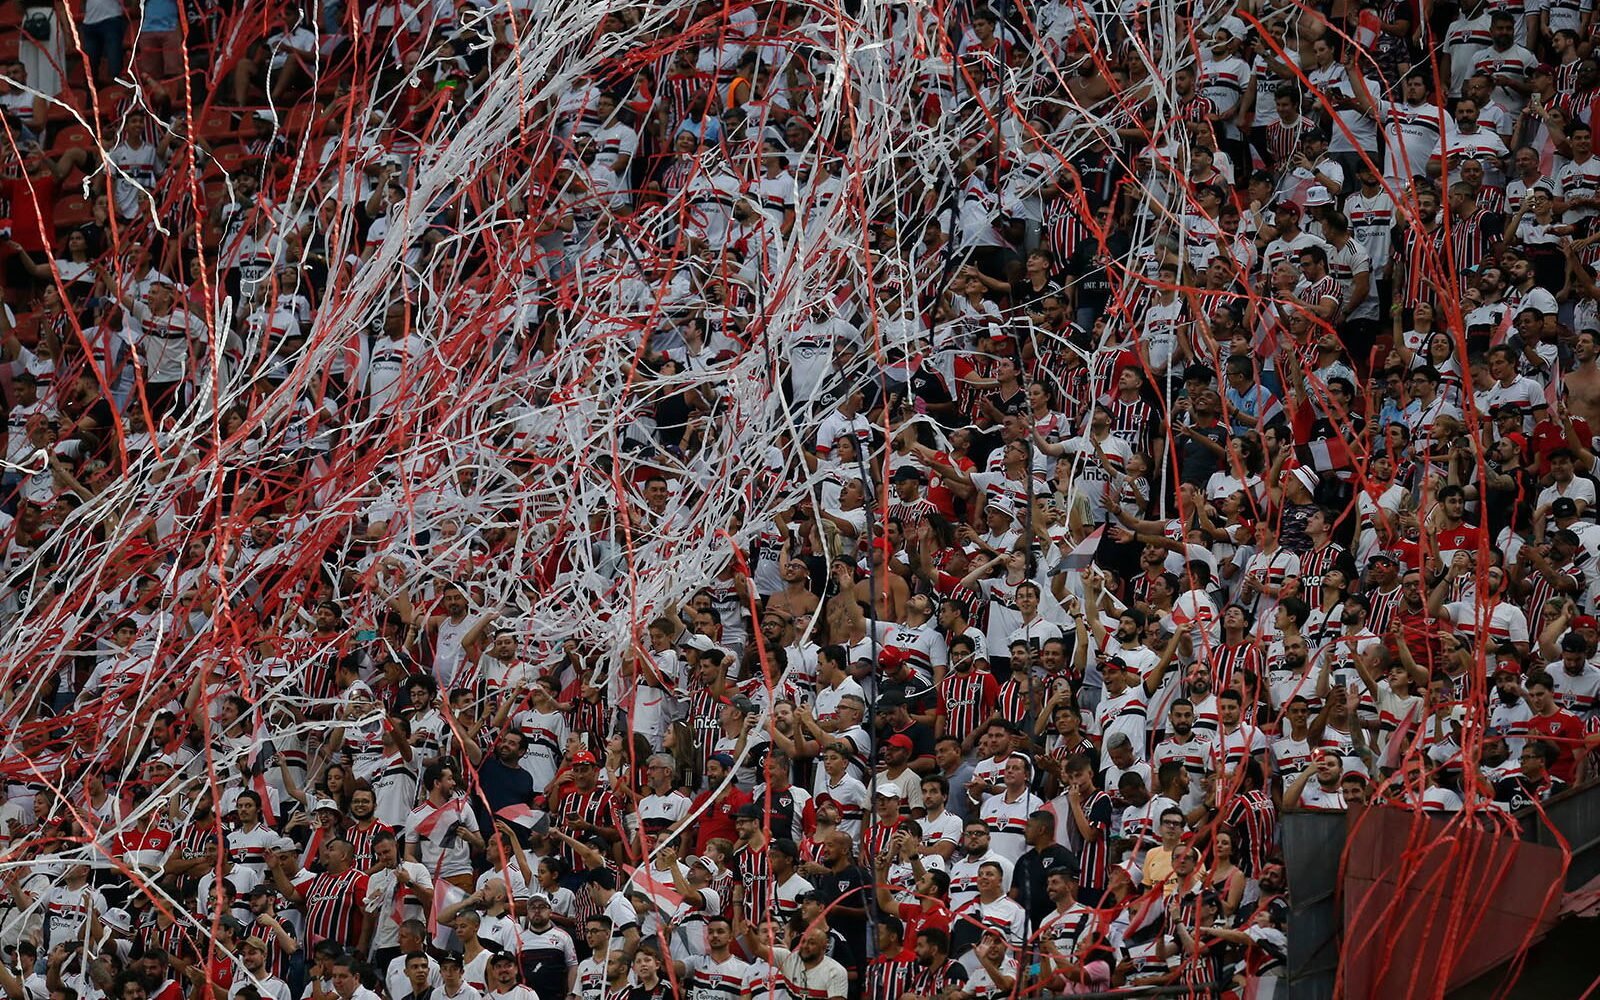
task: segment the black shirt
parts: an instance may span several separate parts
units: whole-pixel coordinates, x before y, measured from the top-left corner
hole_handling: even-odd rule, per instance
[[[1224,469],[1225,459],[1200,442],[1185,436],[1174,435],[1178,440],[1178,448],[1181,465],[1180,477],[1182,482],[1204,490],[1214,473]],[[1227,425],[1220,421],[1210,427],[1201,427],[1192,423],[1188,425],[1199,435],[1215,443],[1226,447],[1229,434]]]
[[[825,908],[837,902],[843,907],[864,908],[869,905],[870,893],[864,888],[873,881],[863,868],[849,865],[840,871],[828,873],[811,880]],[[865,919],[830,908],[827,919],[833,928],[839,931],[857,954],[866,954]]]
[[[1021,855],[1016,863],[1013,884],[1017,891],[1017,902],[1027,912],[1031,926],[1036,927],[1055,907],[1046,890],[1047,877],[1050,872],[1063,868],[1077,874],[1079,861],[1070,849],[1054,843],[1042,851],[1030,848]]]

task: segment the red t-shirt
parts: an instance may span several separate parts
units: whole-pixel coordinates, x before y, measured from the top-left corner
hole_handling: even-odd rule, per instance
[[[929,909],[924,910],[924,903],[900,903],[898,915],[904,925],[904,940],[915,941],[917,934],[921,929],[929,927],[937,928],[948,933],[952,917],[950,911],[944,904],[936,903]]]
[[[1550,768],[1551,773],[1569,784],[1573,782],[1576,769],[1576,748],[1581,746],[1586,734],[1583,723],[1578,717],[1563,709],[1559,709],[1550,716],[1534,716],[1527,720],[1525,725],[1529,738],[1547,738],[1553,741],[1558,751],[1558,757]]]
[[[1567,447],[1567,439],[1565,431],[1561,424],[1551,419],[1545,419],[1536,424],[1529,439],[1529,444],[1536,473],[1540,476],[1548,475],[1550,471],[1549,456],[1552,451]],[[1588,424],[1583,418],[1574,417],[1572,421],[1575,433],[1580,441],[1591,441],[1593,436]]]
[[[706,845],[712,839],[719,837],[737,841],[737,832],[733,815],[739,807],[752,801],[750,794],[736,788],[732,788],[702,814],[696,825],[696,852],[702,855],[706,854]],[[690,812],[696,812],[704,802],[716,790],[707,790],[696,797],[691,806]]]
[[[1439,531],[1436,536],[1438,549],[1448,569],[1449,557],[1444,555],[1463,548],[1476,554],[1482,536],[1481,527],[1463,522],[1459,527]]]

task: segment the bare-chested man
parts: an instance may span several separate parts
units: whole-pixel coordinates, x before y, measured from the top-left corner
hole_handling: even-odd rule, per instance
[[[1588,423],[1591,433],[1600,433],[1600,365],[1595,361],[1600,354],[1600,346],[1593,332],[1580,332],[1575,338],[1573,348],[1576,364],[1572,371],[1562,376],[1562,384],[1567,410],[1576,418],[1580,418]]]

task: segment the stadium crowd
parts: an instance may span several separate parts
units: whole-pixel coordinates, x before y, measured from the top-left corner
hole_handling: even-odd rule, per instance
[[[254,20],[214,5],[89,0],[74,12],[67,78],[99,94],[33,92],[21,57],[0,74],[10,224],[0,379],[9,411],[1,522],[5,628],[38,638],[76,594],[71,627],[8,666],[0,749],[0,987],[11,1000],[974,1000],[1172,984],[1266,998],[1284,971],[1289,905],[1279,815],[1364,807],[1518,815],[1590,777],[1600,681],[1596,456],[1600,451],[1600,167],[1592,137],[1600,74],[1591,4],[1259,2],[1208,12],[1056,1],[877,7],[884,44],[844,58],[828,48],[843,11],[771,1],[608,11],[595,36],[626,52],[535,110],[542,151],[427,206],[433,220],[412,240],[407,209],[430,150],[499,79],[528,5],[270,5]],[[618,495],[537,547],[465,467],[423,496],[400,469],[357,458],[488,370],[536,387],[509,412],[533,482],[569,473],[536,460],[549,425],[527,415],[563,393],[550,360],[624,310],[649,316],[627,340],[644,391],[614,400],[629,446],[604,468]],[[537,603],[583,572],[620,602],[637,567],[671,563],[671,541],[728,531],[714,583],[675,594],[613,647],[520,629],[518,602],[487,581],[508,571]],[[826,93],[859,76],[862,109],[910,96],[894,127],[959,135],[938,176],[903,156],[893,198],[859,201],[852,145],[870,130],[821,113]],[[762,392],[789,423],[750,482],[722,482],[698,462],[738,391],[726,373],[757,351],[771,360]],[[493,369],[461,364],[433,301],[480,277]],[[351,275],[405,234],[398,288],[364,324],[333,310]],[[760,294],[802,244],[841,263],[784,326]],[[120,487],[219,467],[218,503],[98,507]],[[703,502],[722,492],[794,496],[750,522],[708,523]],[[324,485],[341,476],[371,490],[333,538],[323,528]],[[451,235],[486,222],[527,227],[518,256]],[[843,213],[870,205],[866,248],[829,243]],[[73,552],[131,525],[135,537],[86,571]],[[341,130],[353,95],[381,91],[395,98]],[[316,381],[293,374],[330,337],[340,344]]]

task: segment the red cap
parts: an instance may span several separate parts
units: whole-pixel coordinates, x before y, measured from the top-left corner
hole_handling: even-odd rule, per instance
[[[1600,629],[1600,621],[1595,616],[1585,615],[1580,615],[1572,618],[1570,624],[1572,628],[1581,628]]]
[[[1549,63],[1538,63],[1532,69],[1530,75],[1537,74],[1549,75],[1554,76],[1554,69]]]
[[[572,755],[569,759],[570,766],[587,765],[597,765],[597,761],[594,755],[590,752],[586,750],[580,750]]]
[[[897,733],[889,737],[886,743],[890,746],[894,746],[909,751],[914,751],[914,745],[911,739],[906,735]]]
[[[1525,455],[1527,451],[1527,436],[1519,431],[1505,435],[1505,439],[1511,442]]]
[[[896,647],[884,647],[878,652],[878,663],[881,668],[894,668],[907,661],[910,655],[910,651]]]

